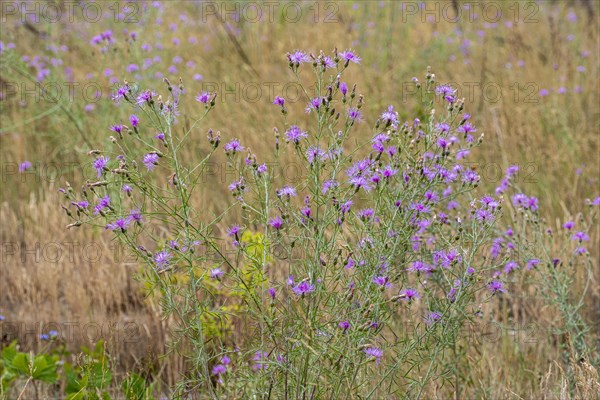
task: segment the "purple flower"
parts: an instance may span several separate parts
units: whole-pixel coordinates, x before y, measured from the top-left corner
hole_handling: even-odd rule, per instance
[[[215,268],[210,270],[210,277],[213,279],[219,279],[224,275],[224,271],[223,271],[219,268]]]
[[[125,184],[123,185],[121,190],[126,193],[129,194],[134,190],[127,184]]]
[[[204,91],[197,95],[195,99],[199,102],[205,104],[207,104],[210,100],[210,92],[208,92]]]
[[[316,97],[312,99],[305,109],[306,112],[309,113],[313,110],[318,110],[320,107],[323,101],[323,98],[319,97]]]
[[[220,375],[225,374],[227,371],[227,369],[225,365],[221,364],[216,364],[212,369],[212,374],[217,376]]]
[[[80,201],[78,202],[73,202],[70,204],[74,205],[80,209],[87,209],[89,205],[90,204],[86,201]]]
[[[585,241],[589,241],[590,238],[589,237],[587,233],[582,231],[579,231],[572,235],[572,240],[581,242]]]
[[[234,225],[230,227],[227,232],[227,236],[231,237],[235,237],[239,234],[240,230],[240,228],[238,225]]]
[[[164,142],[165,138],[165,137],[164,133],[160,132],[158,134],[153,137],[156,139]]]
[[[376,362],[376,365],[379,365],[384,352],[380,349],[376,347],[371,346],[364,349],[364,353],[368,356],[374,358]]]
[[[119,219],[114,222],[110,223],[106,225],[105,229],[113,231],[116,230],[126,231],[130,223],[130,218],[125,218],[127,219]]]
[[[136,221],[134,222],[141,223],[142,221],[142,215],[139,209],[134,209],[129,212],[129,214],[128,219],[131,221]]]
[[[277,195],[278,197],[287,196],[288,198],[291,197],[295,197],[296,195],[296,191],[294,187],[289,186],[285,186],[278,190],[277,191]]]
[[[269,296],[274,300],[276,296],[276,289],[272,287],[270,288],[269,288],[267,292],[268,292]]]
[[[268,357],[268,353],[260,351],[257,351],[253,357],[253,359],[255,363],[252,367],[253,370],[256,371],[264,369],[264,370],[268,369],[268,366],[265,361]]]
[[[518,263],[513,261],[508,261],[504,268],[504,273],[507,274],[508,274],[519,267]]]
[[[362,120],[362,113],[356,108],[350,108],[352,109],[348,109],[348,116],[351,121],[356,122],[361,122]]]
[[[133,128],[136,128],[139,124],[139,119],[135,114],[131,114],[129,119],[131,124]]]
[[[163,270],[169,266],[172,256],[169,252],[165,250],[158,253],[154,255],[154,261],[156,265],[159,270]]]
[[[437,322],[441,319],[442,315],[439,313],[434,311],[432,312],[431,312],[425,317],[425,321],[426,325],[430,326]]]
[[[531,270],[532,269],[540,263],[540,260],[538,259],[530,259],[527,263],[526,268],[527,270]]]
[[[277,96],[276,96],[273,102],[274,105],[277,105],[283,107],[285,102],[285,99],[283,97]]]
[[[308,136],[307,132],[303,132],[298,126],[294,125],[292,125],[285,133],[287,141],[297,144],[299,143],[301,139],[307,138]]]
[[[310,62],[310,59],[304,52],[300,51],[296,51],[292,53],[288,53],[287,58],[288,56],[288,59],[291,64],[295,64],[297,66],[301,64],[306,62]]]
[[[348,87],[346,83],[345,82],[341,82],[339,86],[340,92],[344,95],[342,96],[346,96],[346,95],[348,91]]]
[[[492,292],[490,293],[495,294],[499,292],[503,293],[507,291],[503,288],[503,284],[502,282],[497,280],[492,280],[488,285],[488,289]]]
[[[153,170],[153,169],[158,163],[159,156],[155,153],[149,153],[143,156],[143,163],[146,167],[149,170]]]
[[[345,332],[350,328],[350,324],[349,321],[345,320],[347,321],[343,321],[338,324],[338,327],[344,331]]]
[[[233,153],[240,152],[244,150],[244,146],[241,145],[238,139],[234,139],[229,142],[230,143],[225,144],[224,149],[227,153]]]
[[[268,223],[270,226],[277,230],[280,230],[283,226],[284,222],[279,215],[274,218],[271,218]]]
[[[400,295],[404,301],[409,301],[409,302],[420,297],[419,293],[416,290],[412,289],[406,289],[401,292]]]
[[[385,276],[375,276],[372,280],[372,282],[378,286],[383,287],[387,287],[391,286],[390,282],[389,281],[389,277]]]
[[[394,108],[391,104],[386,111],[382,113],[381,118],[386,124],[390,124],[394,126],[398,124],[398,115],[394,110]]]
[[[308,161],[311,165],[316,161],[314,160],[322,161],[327,159],[327,153],[326,153],[321,149],[317,146],[311,146],[307,149],[306,154],[306,156]]]
[[[305,279],[297,285],[293,287],[292,286],[292,290],[296,295],[301,296],[313,292],[315,289],[315,285],[310,284],[308,280],[306,279]]]
[[[101,177],[105,167],[110,159],[103,156],[100,156],[94,160],[93,165],[97,172],[97,177],[99,178]]]
[[[266,173],[268,170],[267,165],[264,163],[257,167],[257,172],[259,175],[262,174]]]
[[[25,161],[20,164],[18,169],[19,173],[21,173],[25,172],[25,171],[30,169],[32,165],[31,162],[27,161]]]
[[[94,214],[97,214],[105,208],[109,206],[110,204],[111,199],[110,199],[109,195],[105,195],[107,196],[102,197],[99,202],[95,207],[94,210]]]
[[[350,50],[346,50],[346,51],[339,53],[340,58],[344,60],[348,63],[349,62],[353,62],[358,64],[361,60],[361,58],[354,53],[354,52]]]
[[[138,105],[141,105],[145,103],[150,103],[150,102],[157,94],[154,92],[150,90],[145,90],[137,97],[136,101]]]
[[[123,129],[123,125],[121,124],[117,124],[112,126],[111,125],[110,130],[111,130],[119,134],[121,134]]]

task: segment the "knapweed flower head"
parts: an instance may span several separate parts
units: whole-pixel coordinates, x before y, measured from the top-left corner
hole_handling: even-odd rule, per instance
[[[287,55],[290,65],[297,67],[298,66],[303,63],[307,63],[311,61],[310,57],[304,52],[303,51],[299,51],[297,50],[292,53],[288,53],[288,55]]]
[[[498,280],[493,280],[488,284],[488,288],[492,294],[501,293],[503,293],[507,291],[504,287],[502,282]]]
[[[312,284],[306,279],[304,280],[298,284],[292,287],[292,291],[297,295],[299,296],[303,296],[312,292],[315,290],[315,285]]]
[[[224,275],[224,271],[223,271],[219,268],[212,268],[210,272],[210,277],[213,279],[219,279]]]
[[[100,178],[104,172],[108,163],[110,160],[109,158],[102,156],[100,156],[94,160],[93,165],[94,169],[96,169],[97,173],[97,177]]]
[[[202,92],[195,97],[196,101],[197,101],[204,104],[208,104],[210,100],[211,96],[210,92],[204,91]]]
[[[130,122],[133,128],[136,128],[139,124],[139,119],[135,114],[131,114],[133,115],[130,115]]]
[[[158,252],[154,257],[154,262],[159,271],[165,269],[170,266],[170,262],[172,258],[172,254],[165,250],[164,251]]]
[[[22,173],[30,169],[32,166],[31,162],[27,161],[21,162],[18,168],[19,173]]]
[[[111,199],[110,198],[108,194],[100,199],[98,203],[94,208],[94,214],[98,214],[106,208],[110,206]]]
[[[346,320],[341,322],[337,326],[345,332],[350,328],[350,322]]]
[[[143,163],[149,171],[153,170],[154,168],[158,163],[159,158],[158,154],[154,153],[149,153],[143,156]]]
[[[339,59],[346,61],[346,64],[350,62],[356,63],[356,64],[360,63],[361,59],[354,51],[350,50],[346,50],[346,51],[341,52],[337,55],[341,58]]]
[[[280,230],[283,227],[284,223],[283,219],[279,216],[274,217],[269,220],[269,225],[276,230]]]
[[[282,197],[284,196],[289,198],[290,197],[295,197],[296,195],[296,190],[294,187],[290,186],[285,186],[280,189],[277,190],[277,195],[278,197]]]
[[[365,354],[369,357],[374,358],[376,362],[376,365],[379,365],[383,356],[383,352],[380,348],[372,346],[371,346],[369,347],[368,347],[363,350]]]
[[[299,144],[301,140],[306,138],[308,137],[308,133],[304,131],[301,130],[298,126],[294,125],[293,125],[285,132],[286,140],[295,144]]]
[[[273,104],[278,106],[283,107],[285,103],[285,99],[282,97],[278,96],[277,95],[273,101]]]
[[[243,151],[245,147],[241,145],[240,141],[238,139],[234,139],[224,145],[224,150],[228,153],[235,153]]]
[[[414,289],[404,289],[400,294],[402,300],[407,301],[411,301],[419,298],[420,296],[418,292]]]
[[[266,352],[261,351],[257,351],[253,357],[254,364],[253,364],[252,368],[254,371],[267,370],[268,368],[267,362],[268,358],[268,353]]]
[[[107,224],[105,229],[113,231],[117,230],[126,231],[131,221],[129,218],[121,218],[111,223]]]

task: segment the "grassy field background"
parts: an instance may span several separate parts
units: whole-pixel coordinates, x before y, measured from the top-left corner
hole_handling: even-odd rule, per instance
[[[62,19],[53,22],[43,2],[29,2],[34,16],[3,6],[1,70],[1,102],[0,155],[1,159],[0,230],[2,277],[0,281],[0,309],[3,344],[17,338],[24,348],[38,349],[45,346],[38,336],[49,329],[59,330],[72,351],[103,337],[118,371],[135,370],[170,385],[184,368],[176,357],[161,358],[167,349],[169,321],[161,320],[157,304],[135,277],[141,267],[99,230],[68,230],[58,188],[68,181],[76,185],[94,176],[87,150],[107,145],[110,125],[126,120],[131,112],[109,100],[117,82],[135,82],[145,88],[164,89],[163,76],[176,85],[181,77],[188,97],[204,90],[217,91],[217,111],[210,114],[206,125],[228,137],[238,137],[258,155],[272,150],[278,115],[272,103],[274,95],[284,95],[294,110],[304,109],[307,100],[296,94],[295,78],[286,67],[285,52],[300,49],[312,52],[353,49],[363,58],[359,67],[350,70],[348,81],[358,83],[357,92],[365,95],[365,134],[389,103],[394,104],[403,121],[420,115],[424,106],[409,84],[415,76],[422,80],[429,65],[440,83],[453,83],[485,141],[472,160],[490,191],[499,183],[505,168],[512,164],[521,166],[518,182],[525,192],[539,197],[543,215],[556,229],[589,199],[598,196],[600,173],[599,5],[593,1],[485,2],[432,2],[360,1],[335,2],[281,1],[269,8],[263,2],[152,2],[120,3],[116,10],[110,3],[96,3],[105,16],[97,21],[76,11],[71,21],[64,1],[55,2],[64,10]],[[535,287],[521,281],[524,289],[484,315],[483,323],[468,331],[462,369],[469,382],[460,392],[461,397],[518,398],[557,398],[564,389],[565,358],[557,313],[538,298]],[[232,180],[223,158],[206,177],[206,189],[192,201],[207,214],[225,210],[230,197],[226,184]],[[589,247],[596,268],[582,308],[596,342],[600,344],[600,274],[598,267],[600,228],[595,226]],[[206,131],[202,130],[186,151],[185,157],[198,158],[207,152]],[[110,29],[114,42],[105,50],[89,41]],[[294,165],[283,168],[283,179],[293,182],[303,171]],[[457,393],[431,385],[429,396],[449,397]],[[582,273],[573,284],[573,294],[580,294],[588,278]],[[19,174],[19,163],[31,161],[32,169]],[[190,102],[181,115],[199,115]],[[233,337],[244,337],[239,326]],[[189,126],[188,116],[181,123]]]

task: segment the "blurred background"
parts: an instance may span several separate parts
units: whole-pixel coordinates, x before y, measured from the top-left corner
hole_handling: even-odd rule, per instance
[[[125,81],[165,94],[164,77],[176,85],[181,77],[188,100],[180,107],[182,127],[202,112],[192,97],[204,90],[218,93],[217,106],[186,150],[185,158],[199,158],[209,150],[205,134],[209,127],[228,138],[237,137],[257,155],[273,152],[274,130],[282,118],[272,103],[274,96],[283,96],[300,123],[307,102],[287,66],[286,53],[297,49],[312,52],[353,49],[363,60],[347,72],[347,83],[357,83],[357,92],[365,95],[365,137],[383,110],[392,103],[403,121],[422,115],[424,102],[414,90],[413,77],[423,80],[429,65],[439,82],[453,85],[485,141],[471,159],[491,192],[509,165],[520,166],[517,182],[524,192],[539,197],[542,214],[551,226],[559,226],[600,192],[599,3],[590,1],[250,1],[79,2],[59,1],[2,2],[0,61],[0,222],[0,305],[2,344],[17,339],[24,348],[35,349],[45,345],[38,335],[57,329],[66,347],[74,351],[103,337],[120,372],[133,369],[170,384],[182,369],[177,358],[159,359],[166,350],[168,321],[161,320],[156,302],[145,294],[144,285],[135,278],[142,267],[99,229],[68,229],[58,190],[67,180],[75,186],[95,177],[87,150],[106,146],[112,124],[126,122],[132,110],[111,101],[115,88]],[[471,394],[505,398],[542,397],[562,385],[560,335],[555,334],[556,313],[537,299],[534,287],[496,305],[484,324],[471,332],[474,344],[465,357],[477,363],[467,363]],[[210,214],[225,209],[230,198],[226,184],[233,181],[221,159],[207,177],[206,188],[193,202]],[[596,268],[582,312],[600,339],[599,228],[594,229],[589,247]],[[292,183],[303,170],[291,168],[282,177]],[[587,276],[575,280],[574,294],[582,290]]]

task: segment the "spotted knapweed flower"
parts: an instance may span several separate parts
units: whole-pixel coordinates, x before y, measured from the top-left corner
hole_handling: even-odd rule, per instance
[[[284,223],[283,219],[279,216],[277,216],[275,217],[270,219],[268,223],[270,226],[277,230],[279,230],[283,227]]]
[[[100,156],[94,160],[93,165],[97,172],[97,176],[99,179],[102,175],[106,166],[110,159],[103,156]]]
[[[18,168],[19,173],[22,173],[30,169],[32,165],[31,162],[27,161],[21,162]]]
[[[113,222],[106,225],[105,229],[113,231],[116,230],[126,231],[130,223],[130,219],[126,218],[124,219],[119,219]]]
[[[339,89],[343,96],[347,96],[346,95],[348,91],[348,87],[346,83],[344,82],[340,82]]]
[[[419,293],[414,289],[405,289],[400,293],[401,299],[405,301],[409,301],[409,302],[420,297]]]
[[[499,292],[502,293],[506,292],[506,290],[503,286],[503,284],[502,282],[497,280],[493,280],[488,284],[488,288],[492,294],[495,294]]]
[[[306,63],[311,61],[309,57],[304,52],[300,51],[295,51],[292,53],[288,53],[287,56],[290,64],[297,66],[303,63]]]
[[[274,105],[279,105],[277,106],[283,107],[285,102],[285,99],[283,97],[277,96],[276,96],[273,102]]]
[[[585,241],[589,241],[589,236],[586,232],[582,231],[578,231],[572,235],[572,240],[581,242]]]
[[[159,156],[155,153],[149,153],[143,156],[143,163],[146,167],[149,170],[153,170],[153,169],[158,163]]]
[[[361,122],[362,120],[362,113],[356,108],[351,108],[347,110],[348,118],[353,122]]]
[[[387,287],[391,286],[391,285],[389,281],[389,277],[385,276],[374,276],[371,282],[378,286],[383,287]]]
[[[427,326],[431,326],[437,322],[441,320],[442,315],[440,313],[433,311],[434,312],[430,312],[425,318],[425,322]]]
[[[253,364],[252,369],[255,371],[264,370],[268,369],[268,364],[267,366],[266,362],[268,359],[268,353],[266,352],[261,351],[257,351],[253,357],[253,361],[255,361],[254,366]]]
[[[342,332],[346,332],[350,327],[350,325],[349,321],[345,320],[347,321],[343,321],[338,324],[338,327],[344,331]]]
[[[393,105],[389,105],[387,111],[386,111],[382,113],[380,118],[384,121],[386,125],[390,125],[395,126],[398,124],[398,113],[394,111],[394,109]]]
[[[276,295],[276,289],[272,287],[268,289],[267,292],[273,301],[275,299]]]
[[[148,104],[151,102],[153,98],[157,96],[158,95],[154,92],[150,90],[146,90],[137,96],[136,101],[137,104],[140,105],[147,103]]]
[[[204,91],[202,92],[196,96],[195,100],[201,103],[206,104],[210,101],[210,92]]]
[[[290,197],[295,197],[296,195],[296,190],[294,187],[290,186],[285,186],[277,190],[277,196],[280,197],[285,196],[289,198]]]
[[[212,374],[216,376],[224,374],[227,372],[227,369],[225,365],[221,364],[216,364],[212,369]]]
[[[300,140],[308,137],[308,136],[307,132],[301,130],[298,126],[294,125],[292,125],[285,133],[287,142],[292,142],[295,144],[299,144]]]
[[[235,153],[240,152],[244,150],[244,145],[243,147],[238,139],[234,139],[224,145],[224,149],[226,153]]]
[[[104,208],[109,207],[111,199],[110,199],[109,195],[105,195],[107,196],[102,197],[99,202],[94,208],[94,214],[97,214],[101,212]]]
[[[361,62],[361,58],[354,53],[355,52],[351,50],[348,50],[341,52],[338,54],[341,59],[346,61],[346,63],[352,62],[357,64]]]
[[[165,138],[165,134],[161,132],[158,132],[160,133],[156,133],[158,134],[154,136],[154,138],[163,142],[164,142]]]
[[[324,99],[320,97],[316,97],[310,100],[310,102],[305,109],[305,112],[309,113],[314,110],[316,111],[319,110],[323,103]]]
[[[131,114],[129,119],[131,124],[133,128],[136,128],[139,124],[139,119],[135,114]]]
[[[519,268],[518,262],[510,261],[508,262],[507,262],[504,268],[504,273],[507,274],[508,274],[514,270]]]
[[[376,347],[372,346],[364,349],[364,353],[369,357],[371,357],[375,359],[376,363],[376,365],[379,365],[383,356],[383,351]]]
[[[311,284],[308,280],[304,280],[297,285],[292,287],[292,291],[297,295],[299,296],[303,296],[312,292],[315,290],[315,285]]]
[[[172,259],[172,254],[165,250],[158,253],[154,255],[154,261],[156,265],[159,270],[163,270],[167,268],[170,264],[170,260]]]
[[[130,211],[128,216],[127,218],[131,221],[138,223],[141,223],[142,221],[142,215],[139,209],[134,209]]]
[[[224,275],[224,271],[223,271],[219,268],[212,268],[210,272],[210,277],[213,279],[219,279]]]

